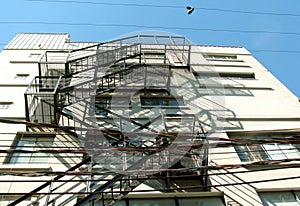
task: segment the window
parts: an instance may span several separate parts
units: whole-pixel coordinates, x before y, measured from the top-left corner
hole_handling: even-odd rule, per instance
[[[29,58],[32,58],[36,59],[40,57],[42,55],[39,53],[31,53],[29,56]]]
[[[230,73],[214,72],[202,72],[200,73],[194,73],[194,75],[198,78],[229,78],[246,79],[255,79],[255,74],[253,73]]]
[[[224,206],[224,205],[221,198],[219,197],[204,197],[202,198],[182,198],[178,199],[179,205],[198,206]]]
[[[264,206],[300,206],[300,191],[282,191],[278,192],[263,192],[259,193],[259,195],[261,199]]]
[[[9,164],[47,164],[50,153],[36,152],[35,151],[35,150],[39,150],[48,149],[53,146],[54,135],[37,134],[32,133],[30,134],[17,134],[17,135],[11,147],[12,150],[15,150],[15,152],[11,154],[7,157],[6,163]]]
[[[275,160],[300,158],[300,145],[295,144],[275,143],[261,143],[263,144],[251,145],[235,146],[235,149],[239,157],[242,162],[261,161]],[[277,135],[264,135],[266,136],[258,135],[260,136],[248,137],[250,136],[242,137],[246,139],[245,140],[249,139],[266,140],[273,138],[280,137]],[[280,135],[281,138],[285,136],[286,135]]]
[[[175,204],[175,203],[174,199],[143,199],[139,200],[131,200],[129,205],[132,206],[174,206]]]
[[[21,80],[25,80],[29,75],[30,74],[16,74],[15,79]]]
[[[175,96],[169,95],[165,96],[155,95],[141,95],[140,97],[141,101],[141,105],[144,106],[180,106],[184,105],[183,97],[181,96],[173,97]]]
[[[236,146],[235,148],[242,162],[257,161],[277,160],[286,159],[300,158],[300,153],[296,146],[291,144],[285,144],[271,143],[269,144],[263,144],[255,146],[250,145],[242,146]]]
[[[1,110],[5,110],[9,109],[9,107],[14,103],[12,102],[0,102],[0,108]]]
[[[96,97],[95,104],[95,114],[98,115],[102,115],[106,116],[107,114],[107,112],[103,109],[110,109],[112,105],[115,107],[125,107],[131,104],[129,96],[114,96],[108,95],[104,96],[105,95]]]
[[[236,60],[237,58],[237,56],[235,55],[222,55],[212,54],[211,54],[204,55],[205,58],[211,60]]]

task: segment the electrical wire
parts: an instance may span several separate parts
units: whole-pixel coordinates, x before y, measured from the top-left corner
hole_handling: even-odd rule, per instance
[[[62,0],[26,0],[24,1],[33,2],[41,2],[52,3],[56,3],[83,4],[99,5],[116,6],[140,7],[157,8],[181,9],[185,8],[185,6],[164,5],[145,4],[127,3],[119,3],[103,2],[83,1],[76,1],[72,0],[68,1]],[[216,11],[221,12],[236,13],[245,14],[260,15],[281,16],[300,17],[300,14],[290,13],[283,13],[269,12],[251,11],[239,10],[225,9],[217,8],[199,7],[195,7],[193,8],[199,10]]]
[[[96,148],[80,148],[72,147],[76,149],[71,149],[71,147],[55,147],[55,149],[49,149],[54,147],[42,147],[22,146],[22,149],[15,149],[11,146],[1,146],[0,153],[5,153],[9,154],[16,153],[82,153],[84,154],[90,151],[95,152],[101,152],[119,150],[117,151],[134,152],[136,153],[141,152],[158,151],[162,151],[167,149],[166,147],[112,147],[114,146],[102,147],[100,146]],[[191,150],[196,150],[206,145],[192,144],[187,144],[185,145],[176,145],[176,148],[172,148],[171,150],[168,148],[168,151],[180,149],[180,148],[184,149],[185,148],[191,147]],[[294,151],[291,153],[295,153],[296,149],[296,148],[282,148],[278,149],[268,149],[268,151],[272,152],[283,151],[287,152],[290,151]],[[255,149],[247,149],[246,152],[259,152],[263,150]],[[236,153],[234,152],[229,152],[213,153],[214,152],[208,154],[225,154]],[[252,146],[252,145],[256,146],[261,144],[255,143],[250,143],[246,145],[248,146]],[[231,147],[236,145],[240,146],[240,144],[227,144],[226,147]],[[220,147],[224,147],[224,146],[216,144],[216,148]],[[21,146],[15,146],[15,148],[19,148]],[[4,149],[5,147],[10,148],[8,149]],[[270,143],[274,142],[270,141]],[[264,143],[267,144],[269,143]],[[285,143],[280,143],[283,144]]]
[[[226,170],[226,172],[211,173],[205,174],[201,174],[202,177],[208,176],[229,175],[246,174],[258,172],[264,172],[272,170],[272,171],[279,170],[283,170],[287,168],[283,167],[277,167],[271,166],[273,167],[261,168],[253,170],[238,170],[232,171]],[[115,172],[111,171],[103,171],[91,172],[83,171],[81,172],[83,176],[98,175],[112,175],[116,174]],[[165,179],[165,177],[161,176],[150,176],[148,177],[131,177],[128,179],[133,180],[150,180],[155,179],[153,180],[161,179]],[[176,173],[171,173],[167,176],[170,178],[180,178],[191,177],[195,177],[195,174],[185,174],[179,175],[181,174],[174,172]],[[28,180],[29,179],[24,179],[22,180],[18,179],[16,180],[11,180],[8,182],[46,182],[47,180],[36,179],[32,179]],[[84,179],[75,179],[77,180],[72,179],[68,179],[64,180],[59,179],[57,180],[52,180],[53,183],[58,182],[85,182],[88,180]],[[104,182],[108,180],[104,179],[91,179],[88,181],[99,181],[99,182],[103,181]],[[300,164],[296,164],[298,165],[293,165],[293,168],[300,168]],[[0,180],[0,184],[2,182],[7,182],[7,180]],[[119,181],[123,180],[120,177]],[[73,174],[69,174],[69,176],[71,175]],[[75,174],[72,176],[76,176]]]
[[[235,146],[249,145],[253,144],[276,143],[285,143],[300,144],[300,135],[296,134],[287,136],[280,134],[283,136],[277,136],[265,138],[244,138],[246,137],[240,138],[236,137],[232,139],[216,137],[209,137],[208,141],[212,141],[213,144],[217,144],[222,147]],[[63,126],[52,124],[40,123],[27,121],[15,120],[3,118],[0,118],[0,123],[13,124],[24,124],[30,126],[58,129],[65,131],[71,128],[67,126]],[[78,128],[82,131],[97,131],[108,134],[113,135],[130,135],[130,132],[126,133],[122,133],[121,131],[116,130],[112,130],[97,128]],[[248,134],[260,132],[272,132],[276,131],[289,132],[295,132],[299,131],[300,133],[300,128],[289,128],[291,129],[275,130],[270,131],[266,130],[262,130],[248,131]],[[152,133],[142,132],[141,135],[150,135],[148,134],[162,136],[176,139],[176,136],[166,133]],[[191,143],[193,144],[178,144],[178,146],[203,146],[203,143],[195,143],[197,144]],[[68,143],[70,141],[63,141]],[[135,148],[127,148],[129,149],[133,149]],[[77,128],[72,128],[75,129]],[[7,140],[2,140],[5,141]],[[147,148],[142,148],[145,149]]]
[[[250,52],[253,53],[287,53],[294,54],[292,53],[299,54],[300,52],[300,50],[269,50],[271,49],[265,50],[253,50],[249,49]]]
[[[224,183],[211,185],[205,186],[199,185],[201,186],[192,186],[176,188],[169,188],[155,189],[155,191],[159,191],[164,192],[173,191],[195,189],[201,189],[209,187],[213,187],[214,188],[219,187],[223,187],[239,185],[243,185],[247,184],[248,185],[258,183],[262,183],[269,182],[286,180],[299,179],[300,177],[300,176],[292,176],[290,177],[274,178],[270,179],[262,180],[247,181],[230,183]],[[72,194],[76,194],[80,195],[85,194],[85,195],[92,194],[110,194],[112,193],[112,191],[102,191],[97,192],[97,191],[86,192],[80,191],[76,192],[68,191],[67,194],[71,195]],[[51,192],[33,192],[30,194],[35,195],[58,195],[63,194],[65,196],[66,192],[55,192],[49,191]],[[21,192],[17,192],[5,193],[1,192],[0,195],[26,195],[29,193]],[[138,193],[153,192],[153,189],[149,190],[145,189],[146,190],[134,190],[135,193]],[[117,190],[113,190],[113,192],[113,193],[117,194],[120,193],[124,193],[124,190],[121,191]],[[88,180],[85,181],[88,182]]]
[[[53,25],[74,26],[82,26],[87,27],[85,26],[98,27],[123,27],[151,29],[159,29],[180,30],[200,31],[219,32],[240,33],[257,33],[268,34],[287,35],[291,35],[300,36],[300,32],[282,32],[278,31],[256,30],[250,30],[228,29],[220,29],[206,28],[188,27],[166,26],[152,26],[146,25],[130,24],[108,23],[81,23],[61,22],[57,22],[35,21],[0,21],[0,24],[26,24],[47,25]]]
[[[129,176],[132,175],[141,174],[141,170],[145,174],[153,173],[170,172],[184,173],[189,172],[194,172],[206,170],[233,169],[255,167],[256,171],[267,166],[277,166],[283,163],[295,162],[299,162],[300,158],[294,158],[292,159],[273,160],[265,161],[258,161],[249,163],[233,164],[211,165],[202,166],[187,168],[182,168],[172,169],[168,168],[162,169],[156,169],[134,170],[127,170],[126,172]],[[0,171],[0,175],[22,176],[33,177],[47,176],[68,175],[96,175],[111,174],[111,171],[108,171],[109,173],[101,171],[97,172],[97,171],[90,172],[82,171],[20,171],[13,170],[9,171]],[[295,163],[292,165],[298,168],[300,165],[300,163]],[[117,174],[117,171],[112,173]]]

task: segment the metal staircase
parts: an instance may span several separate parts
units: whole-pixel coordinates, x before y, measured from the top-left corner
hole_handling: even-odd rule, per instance
[[[161,174],[157,175],[148,174],[149,169],[159,169],[163,165],[168,166],[171,162],[178,163],[182,166],[188,162],[183,162],[171,156],[185,155],[181,151],[181,145],[197,143],[204,145],[205,135],[203,129],[195,129],[197,119],[193,115],[175,114],[160,115],[146,123],[123,116],[109,108],[100,107],[95,104],[96,98],[104,94],[111,94],[117,87],[122,86],[128,90],[135,89],[136,85],[140,83],[146,94],[148,88],[155,89],[153,85],[147,82],[147,75],[151,73],[160,76],[162,80],[157,88],[169,91],[170,83],[170,70],[175,69],[184,69],[189,71],[190,47],[185,45],[178,46],[165,44],[147,45],[141,43],[132,43],[130,37],[104,44],[100,44],[66,53],[60,54],[58,59],[53,58],[53,53],[47,53],[39,65],[39,74],[28,88],[25,94],[27,121],[42,123],[56,124],[76,135],[85,147],[91,150],[86,153],[91,156],[66,171],[64,175],[59,175],[9,205],[15,205],[34,195],[39,195],[36,200],[40,205],[85,205],[92,202],[101,200],[103,205],[111,205],[124,197],[148,178],[161,182],[162,179],[166,181],[161,188],[161,192],[174,191],[181,191],[177,181],[181,174],[177,174],[177,180]],[[173,118],[190,118],[189,133],[185,133],[175,148],[167,149],[172,143],[176,136],[174,132],[166,126],[166,121]],[[193,175],[203,186],[208,184],[206,171],[200,172],[191,172],[187,175]],[[107,119],[107,127],[97,127],[97,118],[90,117],[97,115],[96,110],[101,110],[104,115],[100,116]],[[207,165],[207,161],[198,162],[198,153],[189,149],[187,155],[193,164]],[[122,132],[110,119],[119,120],[119,125],[125,124],[133,125],[132,131]],[[165,127],[164,131],[149,126],[159,120],[163,120]],[[110,156],[114,154],[115,149],[122,156],[119,160],[111,161]],[[123,155],[129,165],[123,165]],[[112,172],[106,168],[116,168],[116,172]],[[139,138],[132,138],[133,133],[138,134]],[[176,147],[178,154],[173,155]],[[134,173],[134,171],[144,171],[141,173]],[[106,151],[109,144],[110,151]]]

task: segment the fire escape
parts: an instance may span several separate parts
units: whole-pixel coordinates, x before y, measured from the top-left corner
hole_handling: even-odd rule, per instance
[[[59,126],[70,135],[74,136],[82,143],[82,147],[88,150],[82,156],[82,161],[71,167],[64,173],[56,176],[30,192],[14,201],[11,205],[16,205],[29,198],[36,197],[35,201],[41,205],[92,205],[96,203],[104,205],[111,205],[120,200],[133,191],[138,192],[141,185],[146,185],[154,191],[161,192],[180,192],[209,191],[207,169],[193,170],[189,168],[200,168],[208,165],[207,157],[207,148],[203,149],[206,142],[205,131],[195,115],[175,112],[161,113],[150,120],[139,118],[140,112],[146,109],[145,105],[135,112],[134,98],[143,98],[145,102],[151,100],[151,95],[159,95],[171,102],[172,78],[172,71],[182,71],[192,76],[189,63],[191,52],[191,47],[183,37],[155,36],[148,36],[144,35],[125,38],[76,50],[70,52],[52,51],[46,52],[44,56],[39,63],[39,74],[32,82],[25,93],[26,113],[27,121],[43,124]],[[186,122],[186,132],[181,132],[180,138],[176,140],[176,150],[180,153],[180,147],[187,148],[181,159],[173,158],[175,148],[171,146],[178,133],[175,127],[178,122]],[[121,108],[115,105],[125,101],[129,108]],[[134,92],[134,96],[128,99],[128,93]],[[153,84],[153,77],[157,77],[157,84]],[[121,113],[129,109],[129,116]],[[162,129],[154,127],[153,125],[162,125]],[[182,103],[176,102],[174,108]],[[160,101],[158,104],[165,106]],[[153,170],[159,170],[154,174]],[[118,156],[121,158],[111,158]]]

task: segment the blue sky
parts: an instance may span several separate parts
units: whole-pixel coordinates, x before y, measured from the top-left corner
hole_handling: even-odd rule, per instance
[[[19,32],[53,32],[70,33],[72,41],[107,41],[128,33],[146,30],[160,30],[175,33],[186,37],[196,44],[207,45],[244,46],[267,68],[298,97],[300,97],[299,79],[300,75],[299,63],[300,55],[300,0],[254,0],[248,1],[232,0],[132,0],[15,0],[1,1],[0,14],[0,50]],[[185,7],[189,5],[196,8],[192,15],[187,15]]]

